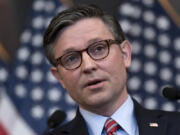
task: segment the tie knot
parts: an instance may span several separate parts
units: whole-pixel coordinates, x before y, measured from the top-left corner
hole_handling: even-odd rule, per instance
[[[116,133],[118,126],[118,125],[113,119],[109,118],[108,118],[105,123],[105,126],[104,124],[107,134],[108,135],[114,135]]]

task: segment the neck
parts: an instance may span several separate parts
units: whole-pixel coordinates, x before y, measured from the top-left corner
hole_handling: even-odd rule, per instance
[[[112,116],[113,114],[114,113],[120,108],[123,103],[127,100],[128,96],[128,95],[127,91],[124,91],[118,99],[119,100],[117,100],[113,102],[109,102],[103,105],[102,105],[95,107],[89,107],[92,109],[89,109],[83,108],[93,113],[97,113],[96,114],[108,117]]]

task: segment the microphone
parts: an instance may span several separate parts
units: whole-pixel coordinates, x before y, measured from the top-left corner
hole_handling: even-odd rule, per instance
[[[170,100],[176,100],[180,99],[180,90],[176,89],[178,88],[170,87],[167,87],[163,88],[163,89],[162,93],[164,97]]]
[[[66,116],[65,112],[64,112],[60,110],[56,110],[48,119],[47,123],[48,127],[46,129],[43,133],[43,135],[49,135],[50,130],[54,128],[55,128],[65,120]]]
[[[49,118],[47,122],[49,128],[55,128],[56,127],[65,120],[66,116],[66,115],[63,111],[59,110],[56,110]]]

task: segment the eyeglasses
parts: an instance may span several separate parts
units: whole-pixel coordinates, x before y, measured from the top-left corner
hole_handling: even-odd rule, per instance
[[[56,66],[58,66],[60,64],[65,68],[68,70],[72,70],[77,68],[80,67],[80,66],[82,62],[82,52],[85,51],[86,51],[89,56],[94,60],[99,60],[103,59],[108,56],[109,52],[110,45],[117,43],[119,43],[118,41],[110,39],[106,40],[104,40],[98,41],[89,45],[87,48],[79,51],[71,51],[63,55],[56,59]]]

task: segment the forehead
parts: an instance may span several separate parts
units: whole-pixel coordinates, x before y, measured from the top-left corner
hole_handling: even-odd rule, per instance
[[[113,37],[107,26],[101,20],[97,18],[88,18],[79,21],[72,25],[66,28],[60,35],[57,39],[54,50],[55,57],[58,57],[59,54],[61,54],[68,49],[72,49],[77,50],[86,48],[88,44],[89,44],[98,40],[109,39],[113,39]]]

